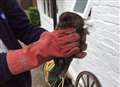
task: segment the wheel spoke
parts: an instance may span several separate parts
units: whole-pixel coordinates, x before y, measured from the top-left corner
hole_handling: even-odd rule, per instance
[[[85,87],[87,87],[86,84],[84,77],[82,75],[82,78],[81,78],[83,82],[84,86]]]
[[[79,82],[78,87],[83,87]]]
[[[91,85],[91,87],[94,87],[95,81],[93,81]]]
[[[89,77],[91,76],[87,75],[87,87],[89,87]]]

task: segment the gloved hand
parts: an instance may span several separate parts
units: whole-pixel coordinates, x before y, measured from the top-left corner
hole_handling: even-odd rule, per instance
[[[78,45],[77,41],[81,38],[79,36],[76,32],[75,34],[75,29],[68,29],[64,30],[58,30],[51,32],[45,32],[41,35],[40,39],[32,44],[29,45],[21,49],[16,50],[12,50],[8,51],[7,56],[7,60],[8,66],[12,74],[15,75],[29,70],[34,68],[38,66],[42,63],[46,61],[51,59],[52,58],[62,57],[67,58],[71,56],[79,53],[80,51],[79,47],[77,47]]]

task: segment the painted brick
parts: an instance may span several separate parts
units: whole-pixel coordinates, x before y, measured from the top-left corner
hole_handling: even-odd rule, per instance
[[[118,24],[116,25],[120,24],[119,20],[119,16],[114,16],[110,14],[100,13],[94,12],[94,8],[93,7],[92,18],[92,19],[96,20],[94,19],[98,20],[102,20],[102,21],[114,24]]]
[[[98,77],[100,81],[103,86],[104,87],[118,87],[120,83],[120,79],[117,79],[118,75],[120,74],[119,69],[119,52],[118,54],[120,44],[119,43],[119,37],[118,35],[120,30],[119,29],[119,25],[120,23],[117,21],[119,21],[118,10],[119,10],[117,6],[113,6],[118,3],[114,2],[114,3],[109,2],[109,3],[104,2],[106,3],[102,4],[100,3],[97,7],[96,3],[93,7],[92,13],[91,20],[93,20],[92,26],[93,24],[93,26],[91,30],[88,31],[90,31],[90,35],[89,35],[87,40],[88,44],[88,48],[87,53],[88,51],[88,56],[83,60],[80,61],[80,60],[73,63],[72,67],[78,66],[79,64],[79,67],[75,69],[76,71],[74,72],[78,72],[86,70],[93,72]],[[111,84],[108,83],[111,82]]]
[[[118,8],[114,7],[106,6],[98,5],[100,6],[93,6],[92,10],[93,10],[94,13],[106,14],[105,15],[107,14],[108,15],[112,14],[111,15],[115,16],[119,16],[119,13]]]
[[[118,4],[115,0],[113,1],[107,1],[103,3],[101,3],[100,4],[99,6],[93,6],[92,15],[91,20],[93,20],[93,29],[91,30],[91,34],[93,34],[89,36],[88,45],[89,43],[89,53],[90,53],[96,57],[93,61],[97,63],[93,64],[96,66],[97,64],[99,72],[98,73],[100,74],[100,78],[102,78],[101,83],[104,84],[104,87],[118,87],[118,86],[120,83],[120,79],[117,79],[118,75],[120,75],[119,68],[119,46],[120,48],[119,39],[119,31],[120,33],[119,24],[120,26],[119,19],[119,8]],[[104,82],[103,78],[107,80]],[[108,83],[111,82],[111,84],[105,84]],[[95,72],[97,72],[95,68],[95,71],[93,70]],[[104,0],[101,0],[101,2],[103,1]],[[91,57],[90,55],[88,58]],[[95,49],[90,49],[93,48]],[[101,71],[101,75],[100,73]]]
[[[104,6],[108,6],[120,8],[119,1],[120,0],[101,0],[101,3],[100,4]]]
[[[99,6],[101,2],[101,0],[93,0],[91,1],[93,6]]]

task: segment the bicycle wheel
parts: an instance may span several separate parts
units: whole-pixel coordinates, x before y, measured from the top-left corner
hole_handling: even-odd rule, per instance
[[[86,71],[82,71],[84,72],[79,73],[79,75],[78,75],[75,83],[75,87],[101,87],[100,83],[96,76],[90,72]]]

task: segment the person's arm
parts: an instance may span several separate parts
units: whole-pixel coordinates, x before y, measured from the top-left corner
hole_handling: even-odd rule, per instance
[[[9,70],[8,65],[6,59],[6,53],[0,53],[0,84],[2,84],[9,80],[10,79],[12,75],[10,71]]]
[[[44,32],[41,36],[41,38],[37,41],[23,48],[14,50],[10,50],[6,53],[0,53],[0,85],[3,84],[5,84],[13,75],[17,75],[24,72],[28,71],[37,67],[41,64],[49,60],[50,60],[55,57],[57,58],[66,57],[68,58],[73,55],[78,53],[80,49],[77,46],[76,41],[80,38],[78,34],[72,29],[71,30],[67,29],[68,30],[59,30],[52,32]],[[71,39],[68,39],[69,38]]]
[[[5,4],[4,9],[4,11],[8,22],[11,28],[16,36],[16,38],[25,43],[26,44],[30,44],[30,43],[35,41],[39,39],[40,35],[45,31],[47,30],[44,29],[39,27],[39,26],[37,27],[32,25],[29,20],[25,13],[21,7],[18,3],[17,0],[4,0],[4,6]]]

